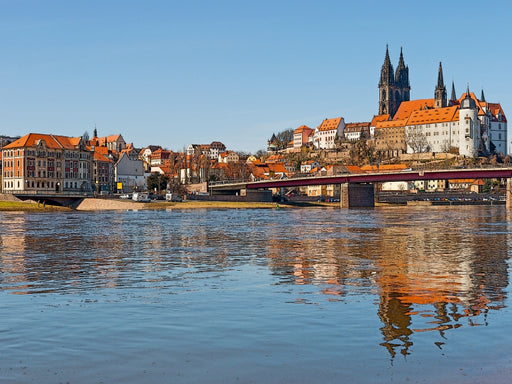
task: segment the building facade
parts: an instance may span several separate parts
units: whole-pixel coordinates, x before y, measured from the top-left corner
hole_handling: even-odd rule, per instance
[[[313,140],[314,144],[317,149],[331,149],[335,147],[335,141],[337,137],[341,137],[344,133],[345,123],[343,117],[337,117],[339,118],[325,119],[316,130],[314,134]]]
[[[3,147],[2,151],[3,173],[3,192],[46,193],[75,192],[91,192],[91,154],[86,148],[86,144],[81,137],[75,138],[46,134],[40,134],[30,133]]]

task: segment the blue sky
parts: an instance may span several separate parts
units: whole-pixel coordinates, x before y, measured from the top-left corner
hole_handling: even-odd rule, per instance
[[[478,96],[484,88],[486,101],[501,103],[506,115],[512,112],[511,78],[511,30],[512,2],[492,1],[492,7],[481,1],[430,2],[400,1],[265,1],[83,0],[0,0],[0,135],[23,135],[32,132],[80,136],[86,131],[92,136],[95,125],[100,136],[120,133],[137,147],[155,144],[177,151],[192,143],[223,142],[229,149],[252,152],[265,148],[267,139],[274,133],[304,124],[315,129],[325,118],[344,117],[346,122],[368,121],[377,113],[379,76],[388,43],[392,63],[396,69],[401,46],[409,69],[412,99],[433,97],[439,62],[443,62],[444,78],[449,95],[453,79],[458,96],[469,86]]]

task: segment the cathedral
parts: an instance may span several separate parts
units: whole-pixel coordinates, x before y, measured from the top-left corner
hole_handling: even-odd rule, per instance
[[[389,114],[391,117],[395,114],[402,101],[410,101],[409,69],[405,65],[402,50],[401,51],[398,66],[395,73],[389,57],[388,47],[386,45],[386,53],[384,63],[382,66],[379,87],[379,115],[384,115]]]

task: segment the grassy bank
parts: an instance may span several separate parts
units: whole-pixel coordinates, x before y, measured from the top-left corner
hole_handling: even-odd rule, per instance
[[[42,206],[44,205],[30,202],[6,201],[0,201],[0,211],[32,211],[36,212],[59,211],[70,211],[71,209],[64,207],[48,205]]]

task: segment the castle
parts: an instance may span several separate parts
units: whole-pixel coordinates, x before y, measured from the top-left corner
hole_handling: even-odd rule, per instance
[[[405,64],[401,48],[399,62],[395,73],[391,63],[387,45],[386,52],[380,75],[378,115],[374,116],[369,128],[375,141],[376,148],[393,156],[400,153],[437,152],[456,152],[460,155],[470,157],[495,153],[505,155],[511,152],[507,146],[507,121],[501,105],[497,103],[486,102],[483,91],[478,99],[467,87],[467,91],[457,98],[453,81],[450,100],[447,99],[447,93],[443,78],[442,63],[439,64],[437,82],[434,92],[434,98],[410,100],[409,68]]]

